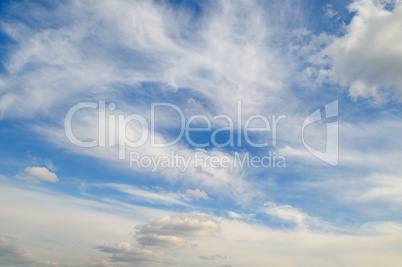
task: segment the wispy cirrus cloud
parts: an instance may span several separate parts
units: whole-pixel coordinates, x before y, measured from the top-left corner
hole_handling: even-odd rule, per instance
[[[3,116],[16,116],[31,117],[37,113],[49,115],[54,108],[65,103],[72,103],[73,99],[89,97],[101,98],[121,94],[121,87],[114,85],[121,84],[131,87],[130,90],[137,91],[140,82],[155,82],[163,84],[162,89],[173,90],[189,88],[206,97],[217,110],[228,112],[237,104],[226,97],[230,93],[236,99],[242,99],[247,105],[248,113],[276,103],[285,90],[283,82],[287,75],[279,52],[266,46],[273,34],[268,26],[269,22],[255,5],[245,2],[236,3],[224,2],[215,3],[212,8],[207,8],[199,17],[191,17],[182,10],[174,10],[165,5],[142,1],[131,3],[120,1],[109,2],[103,1],[96,4],[92,2],[81,3],[77,2],[59,3],[46,17],[49,24],[58,25],[52,28],[36,27],[27,20],[23,23],[10,20],[3,23],[3,30],[17,42],[5,65],[9,75],[2,77],[3,89],[1,99]],[[37,11],[30,13],[30,19],[36,23],[42,24],[43,6],[30,4],[30,8]],[[241,11],[244,17],[241,21],[237,19],[237,14]],[[69,23],[64,27],[58,22],[62,19]],[[25,69],[30,64],[36,65],[33,69]],[[14,88],[11,92],[8,88]]]
[[[102,186],[117,190],[121,192],[125,193],[129,195],[138,201],[142,202],[146,202],[159,204],[170,205],[179,205],[188,207],[192,207],[189,204],[183,201],[183,194],[162,191],[158,192],[154,192],[149,190],[146,190],[127,185],[119,184],[104,184],[100,186]]]
[[[18,159],[27,153],[30,160],[15,165],[11,176],[21,171],[15,178],[53,183],[36,184],[0,177],[0,229],[18,241],[0,237],[0,262],[12,265],[37,265],[58,262],[62,265],[129,266],[181,265],[254,266],[337,266],[341,263],[352,266],[375,266],[380,262],[392,266],[401,262],[400,189],[400,118],[399,104],[401,92],[399,34],[401,7],[399,1],[353,1],[349,6],[351,20],[343,20],[339,4],[286,1],[183,1],[76,1],[51,2],[10,2],[0,6],[2,37],[7,43],[1,50],[0,109],[2,145],[11,151],[1,166],[8,165],[10,154]],[[113,106],[104,116],[140,114],[148,120],[150,103],[167,102],[180,106],[186,118],[199,113],[210,119],[221,113],[241,121],[253,114],[273,115],[286,114],[277,135],[277,146],[259,150],[245,146],[196,148],[183,141],[167,148],[153,148],[149,142],[138,148],[127,148],[124,152],[125,160],[119,160],[118,147],[80,148],[69,141],[63,125],[67,111],[78,102],[99,103],[100,99]],[[311,109],[339,98],[339,166],[332,169],[308,153],[301,143],[301,125]],[[150,157],[170,157],[172,152],[188,158],[201,151],[206,158],[226,157],[233,162],[234,152],[264,154],[271,148],[278,155],[283,153],[288,164],[286,169],[221,168],[199,165],[191,158],[186,171],[179,167],[160,169],[153,166],[129,168],[129,152]],[[84,141],[99,140],[101,123],[96,109],[84,109],[75,114],[72,130],[77,138]],[[168,142],[181,126],[171,112],[157,113],[158,126],[154,136],[158,142]],[[134,140],[145,130],[133,121],[126,128],[107,120],[108,137],[117,131],[125,133],[128,139]],[[312,126],[306,136],[313,146],[325,145],[325,123]],[[338,29],[330,31],[323,19],[336,21]],[[307,14],[304,9],[318,10],[323,14]],[[238,100],[242,100],[242,114],[238,117]],[[314,32],[308,26],[310,22],[317,24]],[[260,139],[264,142],[271,137],[263,134]],[[235,123],[234,131],[245,127]],[[38,155],[53,160],[34,159]],[[218,121],[212,128],[223,125]]]

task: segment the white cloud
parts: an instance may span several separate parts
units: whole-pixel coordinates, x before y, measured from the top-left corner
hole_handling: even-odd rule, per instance
[[[374,173],[378,172],[398,175],[402,170],[401,164],[398,164],[401,153],[402,142],[399,134],[402,130],[402,121],[394,116],[385,114],[377,119],[368,120],[364,118],[360,121],[350,122],[339,120],[339,167],[353,168],[357,170],[366,170]],[[294,142],[282,147],[277,148],[278,154],[284,156],[288,162],[297,162],[303,164],[303,168],[314,168],[327,166],[325,162],[321,161],[306,150],[301,143]],[[317,123],[316,127],[310,128],[306,127],[305,136],[307,144],[317,149],[325,149],[326,139],[326,131],[324,126]]]
[[[154,192],[141,189],[131,186],[120,184],[104,184],[101,186],[105,186],[133,196],[137,200],[141,202],[145,202],[156,203],[167,205],[179,205],[189,207],[191,206],[181,200],[183,197],[182,195],[169,192],[163,192],[165,191],[158,192]]]
[[[402,203],[402,197],[400,193],[402,192],[402,177],[397,176],[385,175],[373,174],[362,181],[361,189],[354,189],[361,192],[352,197],[360,201],[367,202],[378,201],[394,203]],[[364,186],[368,184],[368,188]]]
[[[15,178],[23,180],[30,180],[36,182],[45,181],[49,182],[54,183],[58,182],[59,180],[56,174],[51,172],[45,167],[26,167],[24,171],[28,174],[24,176],[16,175]]]
[[[283,222],[295,224],[300,228],[306,228],[310,226],[319,226],[319,221],[317,218],[310,216],[306,213],[300,210],[289,205],[278,205],[272,202],[264,203],[265,212],[275,218],[282,220]]]
[[[398,221],[401,208],[402,198],[400,194],[402,187],[402,177],[398,174],[392,174],[389,172],[382,173],[370,171],[363,173],[340,170],[332,173],[323,173],[315,179],[301,181],[294,184],[294,188],[307,192],[315,198],[329,198],[331,202],[326,204],[325,209],[331,210],[336,210],[340,207],[347,207],[347,212],[342,212],[343,221],[350,219],[362,221],[370,220],[375,222],[386,218]],[[334,224],[328,224],[322,220],[319,227],[330,229],[334,227]],[[357,229],[348,230],[352,233]],[[295,189],[289,189],[290,192]],[[337,227],[339,231],[342,228]]]
[[[324,72],[328,81],[337,83],[349,87],[349,91],[352,98],[362,97],[364,98],[373,97],[376,102],[381,103],[388,100],[390,96],[398,101],[402,101],[402,79],[400,73],[402,66],[402,50],[400,46],[402,39],[400,26],[402,22],[402,7],[401,2],[365,0],[357,0],[348,6],[350,12],[356,12],[351,21],[346,27],[344,36],[333,36],[324,43],[319,44],[325,46],[319,53],[311,55],[311,61],[318,66],[317,73]],[[385,4],[394,6],[392,10],[385,10]]]
[[[195,190],[189,189],[187,190],[186,191],[186,195],[191,197],[197,200],[202,199],[206,200],[210,200],[210,199],[206,192],[205,191],[201,191],[198,189]]]
[[[168,247],[178,247],[186,245],[189,240],[198,237],[205,237],[214,235],[218,233],[220,228],[217,220],[210,216],[199,214],[176,214],[174,215],[166,216],[160,219],[154,220],[149,220],[146,224],[137,226],[136,239],[141,245],[149,246]]]
[[[29,253],[23,250],[16,245],[13,239],[0,235],[0,263],[4,266],[59,266],[58,263],[46,260],[42,260],[37,258]]]
[[[123,84],[135,91],[139,82],[152,82],[161,83],[162,90],[173,90],[189,88],[205,98],[211,103],[210,107],[221,112],[232,113],[237,104],[234,100],[241,99],[246,104],[245,113],[250,114],[260,109],[264,110],[282,106],[277,102],[286,91],[283,82],[288,76],[289,64],[285,65],[284,58],[277,49],[267,45],[273,37],[274,17],[275,13],[266,7],[265,12],[272,12],[272,17],[267,18],[262,12],[262,8],[246,1],[236,2],[221,1],[209,7],[205,6],[205,13],[196,20],[189,22],[191,17],[180,9],[173,10],[163,4],[141,1],[134,3],[123,1],[98,1],[95,6],[92,2],[71,2],[57,5],[52,12],[45,12],[39,5],[31,4],[30,9],[38,16],[33,18],[37,23],[41,23],[40,18],[55,23],[58,27],[34,27],[26,23],[9,21],[2,24],[3,28],[17,43],[4,64],[10,75],[2,79],[4,86],[0,99],[2,116],[14,116],[31,117],[38,113],[53,115],[52,110],[62,104],[70,104],[84,96],[90,95],[98,99],[107,99],[117,95],[122,88],[114,84]],[[13,4],[13,11],[27,7]],[[31,64],[36,66],[28,71],[24,67]],[[123,51],[126,56],[120,57],[118,51]],[[60,21],[66,22],[67,26],[60,26]],[[243,19],[237,17],[240,11]]]
[[[18,246],[8,241],[0,240],[7,249],[2,251],[10,260],[14,259],[15,251],[19,251],[18,255],[22,255],[20,246],[36,257],[58,262],[60,266],[82,265],[111,266],[152,266],[169,264],[187,266],[192,264],[205,265],[205,259],[214,259],[213,263],[221,265],[252,266],[282,265],[295,266],[338,266],[339,260],[346,266],[362,266],[374,267],[384,263],[384,255],[387,255],[387,265],[397,267],[402,258],[400,252],[402,248],[401,240],[402,228],[399,224],[390,222],[380,222],[364,225],[344,226],[338,229],[341,232],[352,232],[354,235],[346,235],[332,231],[328,232],[321,230],[315,231],[303,228],[287,229],[276,229],[260,224],[228,219],[202,214],[174,214],[166,215],[167,211],[130,206],[111,205],[96,201],[91,201],[62,194],[52,194],[17,188],[8,184],[3,184],[0,188],[0,200],[8,205],[0,205],[0,229],[18,240]],[[137,225],[135,239],[130,242],[118,240],[129,240],[134,225]],[[10,265],[22,265],[19,261],[10,261]],[[144,224],[146,218],[160,218],[150,220]],[[30,227],[26,227],[26,221],[30,221]]]
[[[71,144],[65,136],[64,128],[52,128],[34,127],[35,132],[47,137],[47,141],[61,148],[77,154],[82,154],[101,159],[108,164],[113,167],[128,169],[138,173],[145,173],[151,176],[157,176],[171,182],[186,180],[185,187],[207,188],[209,194],[218,194],[227,196],[233,198],[245,204],[249,203],[253,198],[260,195],[259,188],[253,187],[251,183],[245,179],[245,175],[244,170],[232,168],[214,168],[207,164],[203,164],[202,171],[200,173],[200,167],[195,160],[195,152],[204,153],[197,158],[206,158],[214,156],[218,158],[227,157],[234,163],[234,155],[215,148],[210,150],[192,149],[183,145],[178,144],[162,148],[152,147],[149,141],[140,147],[136,148],[127,147],[126,152],[126,160],[118,160],[118,147],[106,147],[80,148]],[[175,166],[163,168],[158,168],[152,173],[153,167],[138,167],[134,164],[130,169],[129,152],[134,152],[149,156],[171,158],[172,151],[186,159],[190,159],[188,167],[183,173],[183,168]],[[82,118],[78,117],[74,122],[76,127],[73,129],[76,137],[82,140],[96,138],[98,137],[97,114],[91,114]],[[136,133],[142,130],[135,123],[134,126],[128,126],[126,130],[126,136],[132,140],[136,137]],[[156,132],[157,138],[166,142],[163,134]],[[172,163],[175,161],[168,160]]]
[[[336,14],[337,16],[337,13],[333,8],[331,4],[327,4],[326,7],[325,15],[330,18],[333,18]]]
[[[227,211],[228,216],[232,218],[238,219],[242,219],[243,217],[243,215],[232,211]]]
[[[366,176],[354,177],[354,179],[347,179],[340,177],[336,179],[336,183],[326,180],[312,185],[328,190],[329,189],[336,192],[334,196],[337,199],[351,204],[358,205],[362,203],[372,203],[371,208],[366,211],[364,211],[370,213],[370,209],[375,217],[374,208],[376,205],[380,206],[383,212],[387,212],[387,210],[396,210],[400,209],[400,205],[402,202],[402,197],[400,193],[402,189],[402,177],[395,175],[380,173],[374,173]],[[388,204],[387,206],[383,206],[384,202]]]
[[[189,113],[195,112],[209,116],[224,113],[236,118],[237,99],[243,101],[243,116],[287,108],[292,109],[297,99],[290,94],[285,83],[291,75],[294,63],[276,44],[279,39],[290,34],[280,34],[278,21],[288,19],[282,15],[292,11],[289,4],[284,4],[284,13],[278,14],[266,4],[259,5],[248,1],[233,2],[225,1],[203,6],[205,12],[194,20],[182,10],[171,9],[167,5],[144,1],[133,3],[125,1],[99,1],[95,4],[91,2],[72,1],[64,4],[58,3],[51,12],[45,12],[39,5],[31,4],[26,15],[35,14],[32,19],[41,26],[11,20],[3,24],[3,29],[14,39],[15,44],[9,52],[8,60],[3,64],[9,73],[0,79],[4,86],[0,95],[0,114],[5,117],[34,117],[40,114],[47,116],[49,124],[45,125],[39,123],[33,127],[36,133],[44,136],[51,144],[74,153],[100,158],[111,165],[122,167],[125,162],[118,162],[115,148],[80,149],[67,141],[61,122],[64,118],[67,109],[83,100],[96,102],[100,100],[114,101],[121,114],[144,114],[147,110],[149,93],[140,86],[147,83],[157,84],[156,91],[174,93],[173,100],[186,95],[185,101],[179,101],[185,111]],[[224,194],[245,204],[263,194],[245,178],[244,171],[194,167],[184,174],[176,168],[158,171],[157,175],[172,182],[184,178],[189,181],[185,188],[202,188],[212,195],[216,193]],[[78,116],[74,126],[78,137],[95,138],[98,134],[96,114]],[[193,156],[194,150],[184,146],[175,146],[168,149],[155,149],[145,145],[140,152],[145,155],[169,155],[171,149],[185,156]],[[132,125],[127,131],[129,138],[135,138],[140,130]],[[120,97],[127,92],[134,95],[144,103],[139,105],[133,98]],[[221,156],[228,154],[218,150],[208,150],[205,154]],[[22,4],[14,4],[13,12],[27,7]],[[52,27],[42,26],[43,20],[58,26]],[[157,139],[164,140],[164,132],[158,132]],[[162,117],[163,121],[168,124],[173,120]],[[149,174],[149,170],[136,170]]]
[[[149,263],[156,264],[161,264],[161,261],[165,263],[169,261],[165,256],[163,252],[158,251],[154,251],[150,249],[138,247],[131,244],[123,241],[118,243],[114,244],[106,242],[105,244],[96,247],[100,252],[111,254],[109,258],[110,262],[120,262],[133,264],[136,263],[137,265],[144,266],[144,265],[148,266]]]
[[[396,246],[400,247],[402,245],[398,240],[402,234],[400,224],[379,223],[375,225],[361,225],[353,230],[353,235],[336,234],[332,232],[314,231],[304,229],[290,230],[275,229],[255,223],[248,223],[237,220],[227,220],[220,218],[221,233],[216,237],[207,238],[197,241],[198,247],[183,249],[181,256],[181,261],[194,263],[197,255],[211,256],[216,255],[225,255],[227,259],[215,258],[216,265],[249,266],[327,266],[335,267],[339,265],[340,260],[344,266],[378,266],[378,262],[383,262],[382,256],[386,253],[389,257],[386,261],[391,266],[398,266],[398,261],[401,257]],[[350,229],[346,227],[341,230]],[[200,265],[205,264],[200,261]]]
[[[294,71],[293,61],[287,62],[285,48],[276,48],[274,43],[284,41],[271,24],[281,24],[280,16],[287,16],[289,11],[283,10],[276,15],[277,7],[265,15],[260,7],[246,1],[222,1],[205,8],[196,24],[189,15],[165,6],[145,1],[130,2],[117,0],[92,2],[73,1],[54,6],[54,12],[46,12],[34,3],[29,4],[26,23],[3,23],[2,27],[15,41],[4,64],[9,75],[0,77],[0,117],[34,117],[40,114],[48,116],[49,125],[36,125],[35,131],[60,148],[97,158],[119,167],[128,162],[117,161],[115,148],[81,150],[69,143],[60,124],[67,109],[83,99],[95,102],[100,99],[116,101],[123,114],[144,113],[144,105],[132,104],[143,96],[149,96],[140,83],[158,84],[158,90],[180,93],[185,91],[191,96],[183,105],[189,112],[234,114],[238,98],[243,100],[244,115],[275,110],[291,110],[299,100],[286,90]],[[2,185],[0,197],[5,205],[0,206],[0,228],[17,236],[28,250],[42,258],[50,257],[70,264],[89,265],[88,257],[101,265],[127,264],[152,265],[159,256],[158,266],[174,256],[182,266],[204,264],[206,259],[242,266],[337,266],[339,262],[351,266],[371,266],[382,260],[385,254],[391,263],[401,261],[400,228],[397,224],[362,225],[353,236],[310,230],[319,220],[300,209],[287,205],[267,204],[264,211],[275,219],[298,227],[284,230],[201,214],[172,214],[165,216],[167,211],[143,208],[92,196],[93,200],[18,189]],[[369,1],[358,1],[349,7],[357,12],[343,37],[322,35],[313,40],[314,46],[323,44],[327,47],[310,58],[317,68],[309,70],[323,81],[337,82],[350,87],[351,97],[373,97],[382,102],[382,91],[398,93],[400,65],[399,34],[391,34],[400,21],[400,7],[387,11]],[[185,180],[184,188],[205,188],[209,194],[199,189],[186,191],[187,196],[197,199],[209,199],[208,195],[231,198],[243,204],[264,195],[263,188],[252,183],[253,178],[241,171],[204,168],[197,166],[185,173],[173,168],[158,172],[153,177],[163,177],[173,184]],[[146,191],[133,186],[109,184],[109,188],[128,194],[130,199],[193,208],[181,200],[187,197],[179,193]],[[366,189],[359,191],[361,202],[387,201],[400,203],[398,192],[400,188],[398,176],[381,177],[382,183],[370,182]],[[384,168],[391,166],[398,172],[398,151],[390,156],[369,153],[375,150],[355,150],[344,158],[354,166],[380,165]],[[91,114],[75,120],[77,133],[88,138],[97,136],[97,116]],[[21,179],[58,182],[57,176],[46,168],[28,167],[26,176],[15,176]],[[138,149],[144,155],[168,155],[172,149],[187,157],[195,151],[179,145],[166,149],[154,149],[146,145]],[[357,125],[346,146],[356,145],[355,140],[385,139],[356,131]],[[302,150],[288,146],[284,150],[302,159],[306,154]],[[279,138],[297,140],[296,126]],[[130,232],[136,224],[137,230],[134,242],[125,242]],[[228,156],[226,152],[212,149],[205,152],[209,155]],[[127,129],[130,138],[134,138],[140,130],[132,126]],[[228,211],[228,217],[242,219],[247,215]],[[120,97],[126,92],[135,94],[137,99]],[[388,143],[398,142],[398,138],[387,136]],[[334,16],[333,11],[328,8],[327,16]],[[16,3],[15,10],[25,5]],[[147,170],[136,170],[153,175]],[[162,131],[158,137],[164,140]],[[68,26],[59,26],[66,21]],[[283,35],[292,35],[288,30]],[[28,25],[34,19],[35,25]]]
[[[201,255],[200,258],[206,260],[212,260],[220,259],[224,259],[228,258],[224,255],[218,254],[214,254],[216,255]]]
[[[92,200],[71,196],[58,192],[49,192],[30,184],[22,183],[23,189],[10,184],[11,180],[2,180],[0,190],[0,202],[8,205],[0,205],[0,228],[2,233],[14,237],[18,242],[18,246],[38,258],[58,262],[60,266],[67,265],[89,266],[91,262],[89,257],[101,261],[103,254],[93,247],[106,241],[121,240],[126,240],[135,225],[151,217],[160,217],[166,215],[166,211],[121,203],[92,197]],[[25,225],[29,221],[29,228]]]

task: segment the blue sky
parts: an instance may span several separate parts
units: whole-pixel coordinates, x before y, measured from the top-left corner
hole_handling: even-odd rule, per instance
[[[395,0],[309,1],[1,1],[0,10],[0,266],[353,266],[400,266],[402,245],[401,197],[402,187],[401,167],[402,97],[401,2]],[[232,166],[240,161],[246,162],[242,168]],[[321,116],[319,121],[312,122],[313,116]],[[92,147],[82,147],[94,141]]]

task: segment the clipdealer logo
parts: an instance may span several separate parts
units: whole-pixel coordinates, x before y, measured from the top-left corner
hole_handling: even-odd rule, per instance
[[[286,119],[286,115],[268,117],[261,114],[254,114],[245,119],[242,115],[242,103],[238,100],[236,118],[232,119],[229,115],[222,114],[211,117],[203,115],[193,115],[187,119],[180,107],[170,103],[151,103],[148,120],[140,114],[118,114],[115,103],[106,104],[105,100],[97,103],[85,102],[76,104],[67,112],[64,123],[65,135],[71,143],[82,148],[105,147],[113,147],[118,149],[118,158],[124,160],[129,156],[130,168],[147,168],[154,172],[159,168],[177,168],[184,172],[191,164],[196,168],[202,166],[214,168],[241,168],[245,167],[262,168],[282,168],[286,166],[286,161],[284,157],[269,150],[264,156],[253,156],[248,152],[243,153],[235,152],[233,156],[222,155],[218,156],[207,153],[207,148],[238,147],[247,146],[253,148],[275,148],[277,144],[277,132],[280,121]],[[329,164],[334,166],[338,165],[338,122],[334,120],[338,114],[338,101],[336,100],[313,112],[304,120],[301,133],[303,145],[311,154]],[[97,112],[97,136],[92,140],[80,140],[73,132],[72,126],[74,117],[79,115],[82,110],[88,110]],[[170,116],[174,113],[180,126],[179,132],[173,140],[168,141],[157,138],[158,134],[156,130],[156,118],[163,113],[169,108]],[[304,136],[305,127],[320,120],[326,123],[327,136],[325,152],[318,151],[306,143]],[[182,155],[176,153],[177,145],[183,140],[194,149],[194,153]],[[149,148],[163,149],[163,154],[158,150],[155,155],[149,155],[140,151],[142,146]],[[208,136],[208,140],[191,137],[194,133]],[[223,141],[217,137],[222,132],[228,133],[228,137]],[[255,133],[264,134],[263,138],[251,138]],[[171,147],[170,153],[165,149]],[[222,124],[228,124],[222,128]]]
[[[304,121],[302,127],[302,141],[305,148],[313,155],[317,158],[333,166],[337,166],[339,162],[339,136],[338,113],[338,100],[336,100],[327,104],[322,108],[317,109],[308,116]],[[326,126],[326,145],[325,150],[326,151],[322,152],[312,147],[306,143],[304,136],[304,131],[306,126],[319,121],[323,122]]]

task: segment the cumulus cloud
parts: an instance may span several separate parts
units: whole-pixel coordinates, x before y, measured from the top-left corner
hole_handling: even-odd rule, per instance
[[[115,243],[104,243],[106,244],[95,247],[100,251],[106,253],[113,254],[108,258],[113,262],[121,262],[136,263],[142,266],[146,264],[151,263],[155,264],[163,259],[165,262],[168,260],[164,259],[164,254],[161,252],[154,251],[150,249],[146,249],[131,245],[130,243],[121,241],[123,242]]]
[[[27,252],[22,249],[15,244],[11,238],[0,235],[0,263],[4,266],[60,266],[56,263],[51,261],[39,259]]]
[[[305,228],[309,226],[316,226],[320,223],[318,219],[310,216],[306,213],[300,210],[289,205],[278,205],[272,202],[264,203],[265,212],[270,215],[287,223],[295,224],[301,228]]]
[[[401,29],[402,17],[402,3],[398,1],[357,0],[348,6],[349,12],[356,12],[351,21],[346,27],[344,36],[326,36],[320,44],[323,49],[317,53],[312,54],[309,60],[317,66],[315,74],[319,79],[337,83],[349,88],[350,96],[355,99],[359,97],[367,98],[371,97],[378,103],[382,103],[392,98],[398,101],[402,101],[402,79],[400,73],[402,69],[402,51],[400,45],[402,41]],[[312,39],[322,38],[322,35]]]
[[[186,195],[191,197],[197,200],[202,199],[206,200],[210,200],[210,199],[206,192],[198,189],[195,190],[189,189],[187,190],[186,191]]]
[[[219,225],[217,221],[210,216],[197,214],[174,214],[176,215],[166,216],[160,219],[149,220],[146,224],[138,226],[135,237],[138,242],[142,245],[147,246],[170,247],[180,247],[186,245],[189,240],[198,237],[204,237],[213,235],[219,232]]]
[[[36,182],[45,181],[49,182],[54,183],[58,182],[59,180],[56,174],[51,172],[45,167],[26,167],[24,171],[28,174],[23,176],[17,175],[15,177],[16,179],[27,180]]]
[[[352,266],[363,266],[373,267],[378,266],[378,262],[384,262],[384,254],[391,266],[397,266],[402,259],[401,250],[402,226],[396,223],[382,222],[366,225],[343,226],[335,232],[315,231],[308,229],[274,229],[266,225],[197,214],[172,214],[165,217],[166,211],[130,206],[126,205],[123,209],[96,201],[59,194],[49,195],[45,193],[19,189],[13,186],[3,184],[0,188],[0,200],[8,205],[0,205],[0,226],[3,232],[11,233],[18,238],[19,245],[9,239],[1,241],[0,248],[4,247],[1,260],[6,250],[10,258],[19,250],[18,256],[27,252],[17,247],[22,247],[40,259],[49,255],[49,240],[52,240],[52,256],[61,266],[70,264],[90,266],[91,262],[98,266],[161,266],[170,264],[175,266],[204,265],[208,262],[238,266],[324,266],[336,267],[340,261]],[[141,244],[138,239],[127,242],[105,242],[105,240],[127,240],[132,227],[137,224],[138,236],[144,235],[150,237],[153,242]],[[157,236],[175,236],[182,240],[177,243],[170,242],[161,244],[154,241]],[[184,240],[194,240],[198,246],[180,246]],[[138,223],[138,218],[144,220],[157,217],[161,218],[151,220],[144,224]],[[21,261],[14,261],[10,266],[25,266]],[[46,264],[36,263],[31,266],[42,266]],[[30,227],[26,227],[26,221],[30,221]],[[346,236],[341,232],[354,233]],[[215,261],[206,261],[214,257]],[[102,244],[95,247],[94,244]]]
[[[22,189],[9,184],[1,180],[0,193],[0,202],[8,205],[0,205],[0,228],[2,232],[14,237],[18,241],[17,245],[40,259],[49,259],[49,253],[53,254],[51,259],[59,262],[61,266],[90,266],[91,262],[87,255],[93,255],[93,260],[101,264],[101,260],[104,259],[105,253],[114,254],[110,252],[100,252],[99,249],[94,250],[94,245],[102,245],[110,249],[114,246],[123,250],[124,244],[119,246],[115,244],[115,240],[127,240],[133,227],[151,217],[160,217],[166,215],[167,211],[149,208],[122,203],[112,199],[93,197],[89,200],[84,197],[73,197],[61,192],[53,193],[41,188],[39,192],[25,188],[27,184],[18,184],[26,189]],[[139,250],[133,245],[132,253],[138,252],[134,257],[140,258],[142,254],[146,257],[146,251]],[[106,240],[114,242],[104,244]],[[13,266],[24,266],[15,263]],[[40,263],[33,266],[42,266]],[[125,256],[116,254],[115,256]],[[29,227],[26,226],[29,221]]]

